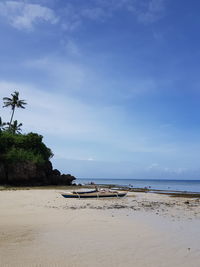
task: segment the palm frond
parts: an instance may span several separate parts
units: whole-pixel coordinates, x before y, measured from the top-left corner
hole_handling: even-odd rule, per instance
[[[20,127],[24,124],[20,123],[18,125],[18,121],[16,119],[12,124],[8,123],[6,123],[10,126],[6,128],[14,134],[20,134],[21,130],[22,131]]]
[[[13,106],[12,105],[12,103],[4,103],[3,109],[5,107]]]
[[[12,99],[8,97],[4,97],[3,100],[6,101],[10,101],[11,103]]]
[[[19,92],[18,91],[14,91],[13,95],[12,93],[11,95],[16,98],[20,97],[19,96]]]
[[[16,107],[22,108],[26,108],[23,106],[27,104],[27,103],[19,101],[18,101],[16,105]]]
[[[25,108],[23,105],[17,105],[18,108],[26,109]]]
[[[19,100],[20,103],[24,105],[27,105],[26,100]]]
[[[28,104],[24,101],[26,100],[19,100],[17,104],[21,107],[21,106],[26,105]]]

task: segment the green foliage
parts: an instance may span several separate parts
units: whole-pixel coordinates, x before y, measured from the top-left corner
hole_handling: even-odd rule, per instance
[[[20,128],[22,125],[22,123],[18,123],[18,121],[16,120],[11,124],[7,123],[8,126],[9,124],[9,127],[6,127],[5,130],[10,132],[14,134],[21,134],[21,128]]]
[[[39,164],[44,164],[45,162],[41,154],[35,154],[31,151],[27,151],[27,150],[21,148],[17,148],[13,147],[5,154],[5,160],[7,160],[9,162],[23,162],[30,161]]]
[[[35,133],[23,134],[25,135],[14,134],[8,131],[3,131],[5,132],[0,132],[0,160],[7,161],[30,161],[39,163],[43,163],[48,160],[53,156],[53,154],[49,148],[42,142],[43,137],[42,136]]]
[[[3,97],[4,107],[10,107],[12,111],[10,122],[5,124],[2,120],[0,116],[0,161],[9,162],[13,162],[24,161],[22,162],[30,161],[36,163],[42,164],[49,160],[53,155],[51,151],[42,141],[43,137],[35,133],[21,134],[21,129],[22,123],[18,123],[18,120],[13,121],[14,111],[15,113],[15,108],[20,108],[24,109],[26,104],[25,100],[19,99],[19,92],[15,91],[10,97]],[[4,126],[9,125],[6,127]]]

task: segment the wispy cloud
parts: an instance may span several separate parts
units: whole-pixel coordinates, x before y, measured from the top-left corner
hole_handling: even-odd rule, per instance
[[[80,140],[84,142],[93,141],[103,143],[117,148],[121,151],[134,152],[160,152],[165,151],[169,152],[169,147],[158,145],[158,147],[153,146],[153,144],[148,144],[151,133],[141,135],[137,125],[134,125],[134,134],[132,130],[132,126],[129,126],[130,134],[127,134],[127,129],[122,130],[121,126],[126,116],[119,107],[111,106],[98,106],[91,104],[85,103],[75,98],[67,96],[66,94],[55,92],[47,92],[37,89],[32,85],[0,81],[0,100],[4,96],[9,95],[14,90],[19,90],[23,98],[27,100],[29,104],[27,107],[26,112],[18,110],[19,119],[23,121],[26,131],[30,129],[55,136]],[[9,119],[8,110],[4,109],[1,112],[5,118]],[[55,127],[54,123],[56,123],[56,133],[55,131]]]
[[[126,175],[139,174],[138,170],[143,170],[143,177],[149,173],[155,177],[162,175],[166,178],[166,174],[169,175],[182,174],[186,168],[190,168],[198,164],[198,157],[199,145],[191,148],[191,144],[175,143],[167,144],[165,139],[157,140],[162,134],[162,129],[153,130],[136,122],[132,125],[128,125],[126,115],[121,108],[108,106],[108,107],[97,106],[83,102],[75,98],[70,97],[66,94],[57,91],[49,92],[40,89],[30,84],[0,81],[0,99],[5,96],[9,96],[14,90],[19,90],[22,98],[27,100],[28,104],[25,110],[16,110],[15,118],[19,121],[23,123],[23,128],[25,132],[34,131],[44,135],[48,146],[52,147],[54,153],[62,158],[79,160],[84,159],[97,167],[99,166],[109,174],[110,165],[109,161],[115,162],[112,171],[116,174],[116,166],[120,167],[121,171]],[[0,112],[4,121],[8,121],[10,116],[9,109],[1,109]],[[83,161],[80,173],[82,172],[87,164]],[[76,174],[78,165],[71,171]],[[105,163],[100,164],[101,161],[107,161],[107,166]],[[129,160],[128,166],[124,163]],[[102,173],[104,177],[107,175]]]
[[[60,89],[68,91],[68,95],[72,92],[76,93],[83,89],[91,78],[93,74],[89,67],[81,63],[76,62],[68,60],[68,62],[62,60],[62,59],[50,56],[45,57],[29,61],[23,64],[24,66],[33,70],[38,70],[48,75],[50,81],[56,84]],[[66,48],[71,55],[74,55],[74,53],[78,53],[78,49],[74,43],[68,43]]]
[[[84,20],[91,20],[101,22],[103,22],[113,17],[120,11],[129,13],[133,15],[139,23],[147,24],[152,23],[160,19],[163,15],[165,8],[165,0],[122,0],[116,1],[110,0],[104,1],[100,0],[96,0],[87,5],[79,6],[71,4],[67,5],[65,11],[67,15],[68,21],[68,27],[71,29],[75,29],[82,24]]]
[[[4,16],[9,24],[18,29],[32,30],[36,24],[40,22],[47,22],[55,25],[60,20],[60,25],[63,30],[70,32],[77,30],[86,21],[95,21],[100,23],[104,22],[118,14],[119,11],[128,13],[133,15],[139,23],[149,24],[154,22],[161,18],[164,12],[165,6],[165,0],[122,0],[116,1],[110,0],[104,1],[95,0],[86,2],[82,2],[70,1],[66,2],[62,10],[59,9],[59,7],[55,8],[56,6],[54,1],[54,10],[48,6],[53,2],[43,1],[37,1],[33,4],[28,1],[24,2],[24,1],[5,0],[0,3],[0,16]]]
[[[0,100],[4,96],[9,95],[14,90],[19,90],[24,99],[26,99],[29,105],[27,107],[25,113],[17,109],[17,115],[24,123],[25,130],[28,131],[31,129],[45,134],[78,140],[89,141],[100,140],[100,136],[105,142],[106,135],[111,134],[111,129],[108,125],[107,121],[112,121],[117,115],[117,109],[109,107],[105,108],[97,108],[91,105],[83,103],[76,99],[63,94],[45,92],[37,89],[32,85],[8,82],[0,82]],[[5,119],[9,120],[9,110],[3,109],[1,112]],[[55,127],[54,122],[56,125],[56,132]]]
[[[73,39],[69,39],[65,42],[66,41],[61,41],[61,42],[66,50],[67,54],[73,56],[81,56],[81,53],[80,48],[75,41],[71,40]]]
[[[152,1],[148,1],[144,7],[140,9],[136,10],[138,9],[135,10],[137,17],[138,21],[145,24],[152,23],[156,21],[162,17],[164,10],[164,0],[150,0]]]
[[[4,1],[6,2],[0,3],[0,15],[4,17],[8,22],[9,24],[18,29],[32,30],[34,27],[34,25],[40,22],[48,22],[52,24],[54,24],[58,22],[58,18],[55,14],[53,10],[47,7],[37,4],[31,4],[18,1]]]
[[[117,105],[121,102],[128,101],[150,95],[155,94],[159,89],[159,83],[152,78],[146,78],[145,82],[142,78],[133,76],[126,79],[126,81],[122,80],[122,77],[108,77],[101,68],[95,63],[88,62],[86,58],[82,54],[81,48],[74,41],[69,39],[67,43],[64,43],[64,48],[68,57],[67,61],[55,55],[49,55],[36,59],[29,60],[23,63],[22,67],[31,72],[39,73],[45,77],[50,86],[54,86],[59,92],[65,92],[69,95],[85,101],[98,104],[101,103],[101,106],[111,105]],[[98,55],[94,57],[98,63]]]

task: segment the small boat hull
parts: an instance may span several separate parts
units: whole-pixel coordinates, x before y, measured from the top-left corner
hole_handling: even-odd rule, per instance
[[[106,198],[121,197],[125,197],[127,193],[128,192],[119,193],[121,192],[94,192],[92,193],[78,194],[70,193],[62,194],[63,197],[68,198]]]
[[[95,190],[85,191],[73,191],[73,194],[86,194],[93,193],[97,192],[96,188]]]

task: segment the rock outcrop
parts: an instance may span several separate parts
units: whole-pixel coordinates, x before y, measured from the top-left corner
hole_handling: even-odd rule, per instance
[[[75,180],[75,177],[68,174],[66,175],[62,174],[57,170],[53,170],[52,163],[51,165],[50,159],[53,155],[51,149],[46,146],[43,142],[43,136],[36,133],[20,134],[15,134],[8,131],[1,131],[0,134],[0,184],[14,185],[19,186],[51,185],[71,185],[73,180]]]
[[[19,186],[25,186],[48,185],[71,185],[73,181],[73,180],[77,179],[75,177],[69,174],[61,174],[57,169],[53,170],[51,162],[49,161],[42,165],[40,165],[30,161],[26,161],[28,162],[24,162],[6,163],[0,162],[0,184],[14,185]]]
[[[6,182],[6,176],[4,164],[3,165],[0,161],[0,183],[3,182],[3,184],[5,180]]]

